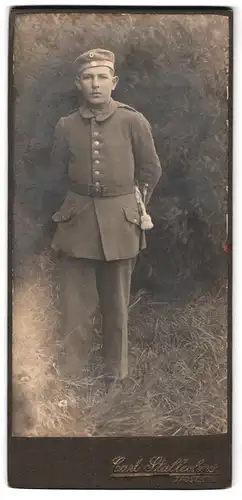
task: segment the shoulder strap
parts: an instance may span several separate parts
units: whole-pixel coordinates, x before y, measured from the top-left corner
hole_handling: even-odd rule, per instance
[[[134,108],[124,103],[118,102],[117,100],[117,104],[120,109],[120,107],[123,108],[128,109],[132,111],[137,113],[138,111]]]
[[[80,109],[78,108],[76,108],[72,110],[65,115],[66,116],[68,116],[74,113]]]

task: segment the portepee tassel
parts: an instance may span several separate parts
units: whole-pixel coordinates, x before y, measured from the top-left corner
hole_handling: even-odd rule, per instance
[[[145,199],[147,194],[147,186],[144,187],[144,200],[143,202],[142,197],[139,189],[136,185],[135,189],[135,193],[137,202],[140,206],[141,212],[141,229],[143,230],[147,230],[152,229],[154,225],[150,216],[146,211],[145,203]]]

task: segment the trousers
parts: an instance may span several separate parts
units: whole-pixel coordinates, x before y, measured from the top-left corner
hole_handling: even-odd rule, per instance
[[[67,350],[67,362],[74,370],[76,365],[78,370],[86,364],[94,347],[93,343],[94,335],[94,319],[99,304],[102,320],[101,342],[104,366],[104,373],[109,376],[122,379],[128,375],[128,311],[132,273],[136,262],[136,258],[108,261],[76,258],[66,256],[61,258],[61,306],[62,330]]]

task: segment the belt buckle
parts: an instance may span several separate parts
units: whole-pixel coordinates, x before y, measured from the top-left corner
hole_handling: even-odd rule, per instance
[[[91,184],[90,186],[89,193],[91,197],[102,197],[103,195],[104,186],[99,184]]]

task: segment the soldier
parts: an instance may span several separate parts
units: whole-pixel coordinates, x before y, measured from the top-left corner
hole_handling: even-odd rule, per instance
[[[103,350],[106,380],[123,379],[128,375],[128,309],[130,293],[131,277],[137,255],[146,245],[144,230],[141,227],[141,215],[135,192],[135,184],[142,192],[143,186],[147,188],[146,202],[148,202],[161,174],[161,167],[155,148],[149,123],[143,115],[132,107],[114,100],[111,95],[118,82],[114,69],[115,58],[111,51],[100,49],[93,49],[78,57],[75,62],[77,67],[76,86],[83,96],[83,105],[77,110],[59,120],[56,126],[52,154],[53,168],[57,169],[60,175],[66,174],[68,178],[68,190],[64,201],[52,218],[57,225],[51,248],[62,254],[65,268],[65,303],[62,310],[68,333],[78,332],[82,355],[89,356],[85,345],[90,344],[92,324],[88,329],[81,309],[87,313],[93,300],[93,290],[89,293],[90,288],[94,283],[102,314]],[[88,333],[83,335],[85,328]]]

